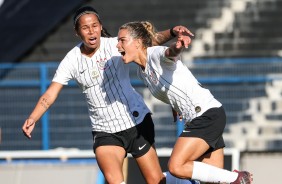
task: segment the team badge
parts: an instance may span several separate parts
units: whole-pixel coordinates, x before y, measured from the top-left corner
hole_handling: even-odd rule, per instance
[[[107,60],[108,62],[107,58],[102,59],[104,58],[100,58],[100,60],[97,60],[98,65],[100,70],[104,70],[108,68],[108,65]]]

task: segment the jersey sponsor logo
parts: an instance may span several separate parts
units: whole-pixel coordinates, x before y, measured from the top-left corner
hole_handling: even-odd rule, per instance
[[[91,78],[94,79],[96,78],[99,77],[99,70],[97,66],[95,66],[90,70]]]
[[[144,145],[140,147],[139,145],[138,149],[141,150],[147,145],[145,143]]]

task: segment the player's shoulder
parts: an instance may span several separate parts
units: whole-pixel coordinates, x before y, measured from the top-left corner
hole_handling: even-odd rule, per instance
[[[76,56],[81,55],[81,53],[80,48],[82,43],[80,43],[78,44],[71,49],[67,54],[66,56],[71,56],[72,57]]]
[[[81,53],[80,49],[81,43],[78,44],[69,51],[62,60],[61,63],[64,63],[69,64],[77,62],[79,60],[76,58],[81,58]]]
[[[115,56],[115,55],[119,56],[121,54],[118,51],[117,47],[116,47],[118,42],[117,37],[108,37],[110,38],[101,37],[100,45],[100,49],[99,49],[101,52],[110,53],[110,55]]]
[[[151,46],[153,47],[149,47],[148,46],[147,51],[149,54],[156,53],[162,53],[168,48],[165,46]]]
[[[147,50],[147,58],[148,56],[149,60],[151,59],[155,60],[156,63],[156,60],[160,60],[160,58],[164,57],[165,53],[165,51],[167,47],[163,46],[155,46],[151,47],[148,47]]]

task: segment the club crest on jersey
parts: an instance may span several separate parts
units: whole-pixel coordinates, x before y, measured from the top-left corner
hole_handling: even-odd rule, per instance
[[[100,70],[104,70],[108,68],[109,66],[107,62],[109,60],[106,58],[102,59],[104,58],[100,58],[100,60],[97,60],[98,65]]]
[[[156,74],[154,70],[153,70],[149,72],[151,73],[149,75],[151,82],[155,84],[155,86],[158,82],[158,79]]]

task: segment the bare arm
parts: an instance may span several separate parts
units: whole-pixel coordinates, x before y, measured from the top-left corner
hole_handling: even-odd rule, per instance
[[[191,42],[191,38],[189,36],[185,36],[182,35],[178,36],[177,41],[171,44],[169,48],[165,51],[165,56],[168,58],[174,59],[176,57],[181,53],[184,48],[188,48],[188,46]]]
[[[35,124],[42,116],[55,101],[58,95],[63,87],[63,85],[58,83],[52,82],[48,89],[46,91],[39,99],[34,109],[30,115],[25,121],[22,128],[23,132],[26,137],[30,139],[31,137],[31,133],[33,130],[35,126]]]
[[[189,30],[186,27],[182,26],[175,26],[175,27],[163,31],[157,32],[155,40],[153,40],[153,45],[162,45],[167,42],[171,40],[177,36],[182,35],[188,36],[190,37],[195,35]]]

